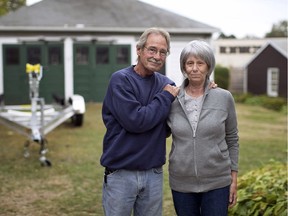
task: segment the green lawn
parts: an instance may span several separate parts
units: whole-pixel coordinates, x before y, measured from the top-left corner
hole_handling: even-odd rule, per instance
[[[39,160],[39,145],[33,143],[30,147],[31,157],[23,158],[23,145],[26,140],[24,136],[18,134],[1,125],[0,126],[0,194],[0,216],[22,216],[26,215],[33,216],[70,216],[103,215],[101,203],[101,194],[103,170],[99,163],[100,156],[102,151],[102,141],[105,130],[101,118],[101,104],[88,104],[83,127],[75,128],[67,121],[47,135],[49,151],[47,157],[52,163],[52,167],[41,167]],[[240,166],[239,175],[268,163],[272,159],[279,161],[286,162],[287,126],[286,115],[258,107],[236,104],[238,116],[240,143]],[[175,215],[168,182],[167,169],[166,164],[164,183],[164,216],[170,216]],[[172,142],[168,138],[167,143],[168,151]]]

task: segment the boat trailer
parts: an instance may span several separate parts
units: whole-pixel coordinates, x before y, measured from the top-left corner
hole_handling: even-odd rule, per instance
[[[45,157],[48,150],[46,146],[47,142],[45,135],[70,118],[73,126],[82,126],[84,120],[85,104],[84,98],[80,95],[74,95],[66,101],[54,95],[53,96],[56,103],[51,105],[45,104],[44,98],[39,98],[39,84],[43,74],[43,67],[39,64],[36,65],[26,64],[26,72],[29,77],[29,96],[32,104],[27,105],[4,105],[4,94],[0,98],[0,123],[21,134],[27,137],[28,139],[24,144],[24,157],[29,157],[30,155],[28,148],[31,142],[39,143],[40,147],[40,152],[39,150],[40,157],[39,159],[42,166],[47,166],[49,167],[53,164]]]

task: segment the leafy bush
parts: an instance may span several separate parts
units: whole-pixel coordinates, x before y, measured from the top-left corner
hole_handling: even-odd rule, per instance
[[[234,96],[235,102],[237,102],[252,105],[256,105],[264,107],[268,109],[276,111],[280,111],[284,113],[287,113],[287,101],[285,98],[277,97],[269,97],[265,95],[262,95],[258,96],[249,94],[235,94]],[[286,110],[285,108],[286,106]]]
[[[246,94],[233,94],[233,95],[235,102],[240,103],[245,103],[245,102],[247,99],[248,98],[252,96],[252,95],[248,93]]]
[[[263,106],[268,109],[279,111],[281,111],[282,107],[286,105],[287,102],[286,101],[284,98],[276,97],[278,98],[265,97],[263,101]]]
[[[262,96],[252,96],[248,98],[247,98],[245,102],[245,104],[254,105],[256,105],[263,106],[264,102],[264,97]]]
[[[238,180],[238,201],[235,207],[229,209],[229,215],[240,216],[254,215],[261,216],[286,216],[287,214],[287,180],[287,164],[283,164],[279,162],[272,162],[272,163],[261,168],[257,170],[252,171],[242,176]]]
[[[230,77],[229,73],[229,69],[225,67],[219,66],[221,65],[216,65],[214,75],[215,73],[215,84],[216,82],[218,86],[221,86],[221,88],[228,89],[229,85],[229,81]]]

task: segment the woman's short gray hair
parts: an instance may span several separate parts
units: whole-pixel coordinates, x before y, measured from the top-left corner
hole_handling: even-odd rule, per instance
[[[148,36],[151,34],[159,34],[163,36],[166,40],[167,46],[167,52],[170,53],[170,35],[165,29],[153,27],[145,30],[140,37],[138,42],[137,43],[136,48],[143,49],[146,44]]]
[[[194,56],[203,60],[208,66],[209,72],[208,70],[207,77],[209,77],[213,71],[215,67],[215,57],[212,49],[208,43],[204,41],[198,40],[194,40],[190,42],[189,42],[183,49],[180,56],[180,67],[182,74],[186,77],[187,77],[185,71],[185,64],[187,60],[190,56]]]

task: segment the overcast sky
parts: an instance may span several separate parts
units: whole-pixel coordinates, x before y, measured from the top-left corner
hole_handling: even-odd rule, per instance
[[[288,20],[288,0],[196,0],[140,0],[142,1],[158,7],[160,7],[195,20],[218,28],[226,35],[234,35],[238,38],[242,38],[248,35],[251,36],[264,37],[266,33],[270,32],[273,24],[279,23],[280,20]],[[27,0],[28,5],[40,0]]]
[[[288,20],[288,0],[196,0],[141,0],[141,1],[172,11],[176,13],[218,28],[226,35],[234,34],[238,39],[250,35],[260,37],[264,37],[266,32],[270,32],[273,24],[277,23],[281,20]]]

